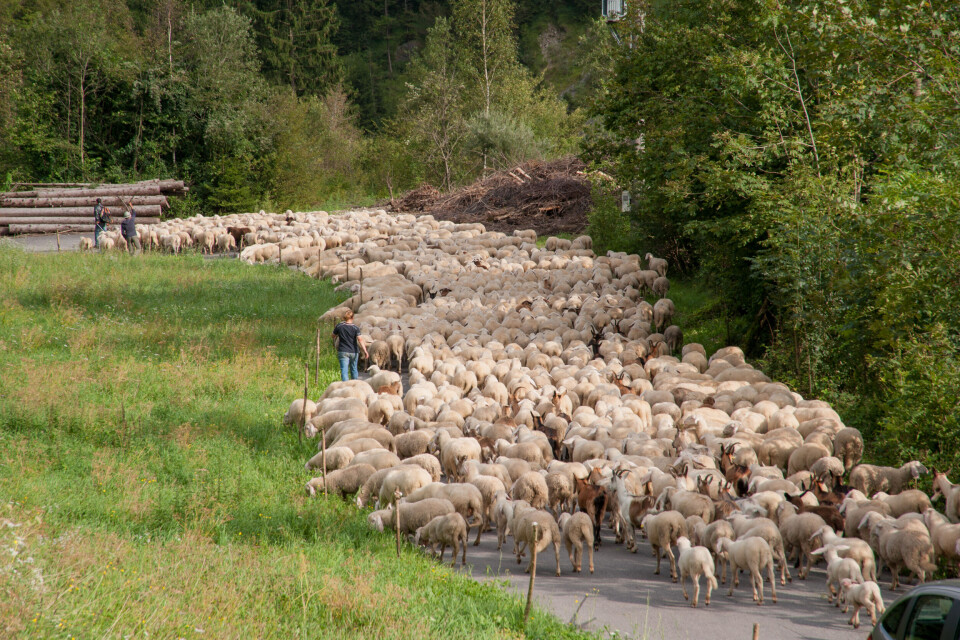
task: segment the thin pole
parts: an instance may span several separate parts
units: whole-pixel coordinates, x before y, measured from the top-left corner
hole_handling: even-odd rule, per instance
[[[308,390],[309,370],[308,365],[305,365],[305,371],[304,394],[301,415],[301,422],[297,440],[302,444],[303,434],[305,430],[306,414],[306,409],[308,398]]]
[[[529,584],[523,622],[525,626],[529,620],[532,604],[532,599],[534,588],[537,560],[537,547],[539,542],[538,529],[538,524],[533,522],[534,534],[534,542],[531,546],[531,564]]]
[[[61,251],[60,238],[60,234],[59,230],[57,230],[56,235],[57,247],[57,251],[60,252]]]
[[[395,500],[394,504],[395,508],[395,518],[396,540],[396,549],[397,557],[400,557],[401,548],[400,519],[400,501],[401,493],[399,489],[396,489],[394,496]]]
[[[360,306],[363,302],[363,271],[361,266],[359,269],[360,275],[359,284],[359,288]]]
[[[759,640],[759,623],[754,623],[753,626],[752,636],[753,640]]]
[[[325,433],[325,428],[321,428],[320,432],[321,440],[321,455],[322,461],[323,483],[324,495],[326,499],[327,496],[327,484],[326,477],[327,473],[326,458]]]
[[[317,329],[316,338],[316,350],[315,373],[315,385],[319,386],[319,375],[320,353],[321,327],[318,325]]]

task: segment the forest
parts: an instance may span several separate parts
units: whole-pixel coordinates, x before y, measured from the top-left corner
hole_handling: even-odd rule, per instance
[[[576,155],[617,183],[616,190],[596,185],[589,230],[601,248],[664,255],[680,276],[705,282],[714,297],[702,316],[722,319],[726,341],[741,345],[770,373],[806,395],[827,399],[867,437],[873,460],[892,463],[917,457],[944,468],[960,459],[960,6],[923,0],[889,0],[630,2],[624,19],[609,25],[599,19],[599,1],[390,0],[347,3],[330,0],[248,0],[227,4],[210,0],[0,0],[0,182],[181,178],[192,184],[191,196],[177,200],[176,215],[370,204],[427,182],[445,191],[521,161]],[[633,195],[630,214],[619,212],[620,188]]]

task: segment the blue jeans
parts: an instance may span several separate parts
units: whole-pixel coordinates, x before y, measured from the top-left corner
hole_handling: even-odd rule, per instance
[[[341,372],[341,380],[346,381],[350,379],[358,379],[358,353],[348,353],[338,352],[337,356],[339,361]]]
[[[95,227],[94,238],[95,244],[95,248],[99,248],[99,238],[100,234],[106,231],[106,228],[97,224]]]

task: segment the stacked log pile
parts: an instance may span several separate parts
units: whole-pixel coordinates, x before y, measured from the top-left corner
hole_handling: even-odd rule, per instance
[[[181,180],[152,180],[126,184],[41,184],[19,185],[30,189],[0,193],[0,235],[9,235],[92,230],[94,223],[94,208],[98,197],[110,211],[112,223],[117,223],[121,219],[125,203],[132,205],[137,211],[137,224],[157,224],[163,212],[169,209],[168,196],[183,195],[188,189]]]

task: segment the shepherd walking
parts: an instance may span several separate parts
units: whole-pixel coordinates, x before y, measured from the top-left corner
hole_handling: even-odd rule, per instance
[[[363,353],[365,358],[369,358],[367,350],[363,339],[360,335],[360,328],[353,323],[354,311],[348,310],[344,317],[344,321],[338,324],[333,331],[332,335],[337,341],[337,353],[341,371],[341,380],[358,379],[358,347]]]

